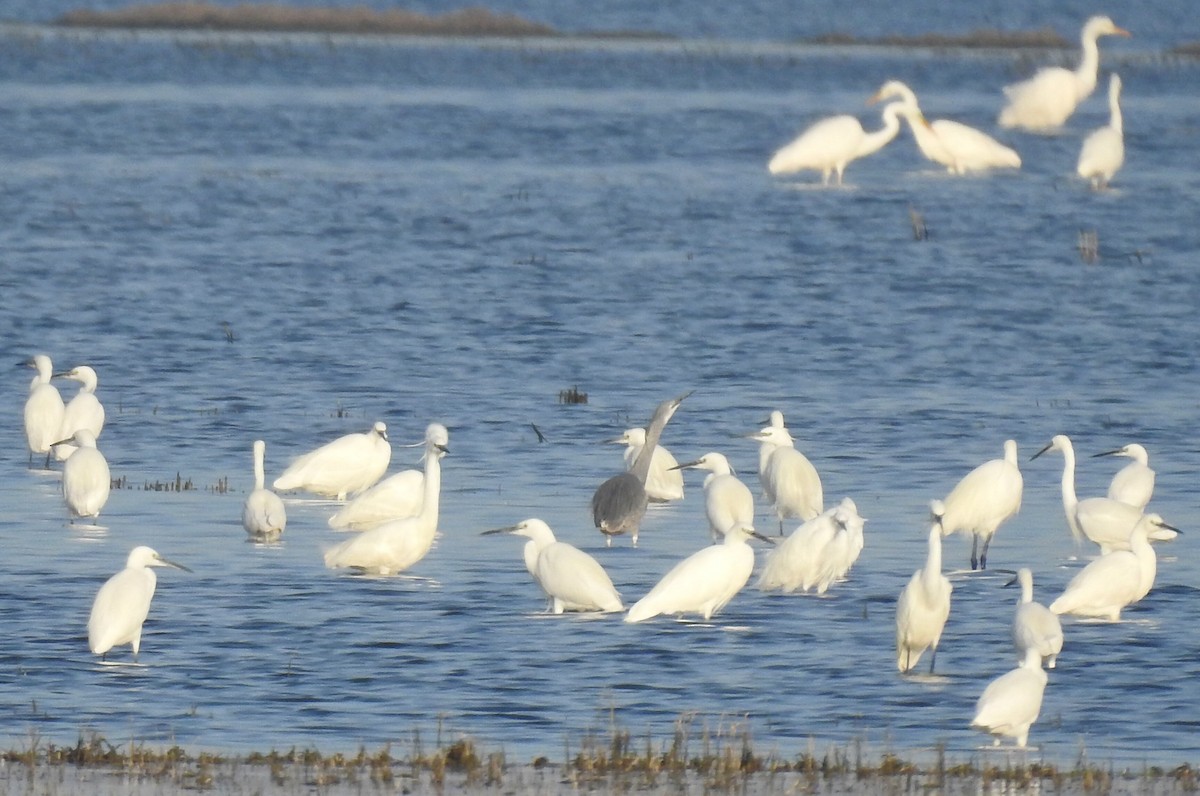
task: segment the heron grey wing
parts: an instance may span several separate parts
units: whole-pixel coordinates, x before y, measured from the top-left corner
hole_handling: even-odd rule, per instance
[[[627,472],[611,477],[598,487],[592,498],[592,509],[595,526],[609,533],[621,533],[638,527],[647,506],[647,497],[641,481],[635,476]]]

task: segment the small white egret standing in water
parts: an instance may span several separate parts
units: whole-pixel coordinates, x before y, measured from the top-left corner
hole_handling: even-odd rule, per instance
[[[759,440],[758,472],[763,498],[770,502],[767,468],[770,457],[777,447],[775,443],[756,434],[746,437]],[[780,410],[772,410],[766,423],[767,427],[772,427],[786,429],[784,417]]]
[[[1132,443],[1115,450],[1094,454],[1093,458],[1105,456],[1119,456],[1133,459],[1113,476],[1106,497],[1137,507],[1144,510],[1153,494],[1155,482],[1155,471],[1148,465],[1148,453],[1141,444]]]
[[[769,541],[747,526],[737,526],[727,530],[723,543],[709,546],[693,554],[676,565],[654,586],[648,594],[631,607],[623,621],[633,623],[640,622],[662,614],[697,613],[707,620],[727,604],[747,583],[754,567],[754,549],[747,543],[750,536]]]
[[[684,485],[682,474],[678,472],[678,461],[663,445],[656,445],[644,487],[650,501],[663,502],[682,500],[684,496]],[[623,455],[627,470],[631,469],[645,444],[646,430],[639,427],[625,430],[621,436],[606,442],[627,445]]]
[[[391,455],[385,424],[377,421],[370,432],[345,435],[299,457],[272,484],[276,490],[299,489],[344,501],[347,495],[363,491],[377,482],[387,469]]]
[[[1143,599],[1153,586],[1157,569],[1156,555],[1148,540],[1149,533],[1154,529],[1167,529],[1177,534],[1179,530],[1167,525],[1158,514],[1145,514],[1138,520],[1130,536],[1129,550],[1115,550],[1092,561],[1074,576],[1062,594],[1048,608],[1056,614],[1069,614],[1118,621],[1122,609]]]
[[[1033,601],[1033,578],[1030,568],[1020,568],[1015,579],[1008,584],[1020,583],[1021,591],[1012,626],[1012,638],[1020,660],[1024,660],[1030,651],[1035,651],[1039,656],[1039,667],[1043,660],[1048,668],[1055,668],[1057,657],[1063,647],[1063,633],[1061,623],[1057,615],[1040,603]]]
[[[151,567],[171,567],[190,572],[188,568],[164,558],[148,546],[139,546],[130,551],[125,568],[109,578],[97,593],[92,606],[88,623],[88,641],[91,652],[105,657],[114,646],[130,643],[135,661],[139,652],[142,629],[155,591],[157,579]]]
[[[931,649],[930,672],[934,670],[938,644],[950,612],[952,585],[942,573],[942,529],[936,521],[929,531],[927,559],[924,568],[916,571],[898,598],[896,614],[896,636],[897,666],[900,672],[907,672],[913,669],[926,649]],[[938,507],[934,506],[934,513],[938,514]]]
[[[69,440],[61,440],[60,443],[73,442],[77,450],[65,461],[62,477],[62,493],[68,509],[73,518],[97,517],[109,498],[111,482],[110,470],[106,458],[97,448],[95,438],[88,429],[78,429]]]
[[[694,461],[677,466],[678,469],[698,469],[710,471],[703,481],[705,496],[705,509],[713,541],[718,541],[730,527],[741,526],[752,527],[754,516],[754,498],[748,487],[734,475],[726,457],[718,452],[709,452]]]
[[[842,185],[844,168],[852,161],[872,154],[883,148],[896,136],[900,129],[899,114],[904,107],[903,103],[895,102],[883,107],[884,128],[870,133],[865,132],[858,119],[849,115],[839,115],[821,120],[812,125],[793,141],[777,151],[768,163],[768,171],[774,175],[791,173],[803,170],[814,170],[822,172],[822,185],[828,185],[835,174],[837,185]]]
[[[951,120],[941,119],[931,122],[927,121],[919,106],[916,95],[908,86],[898,80],[890,80],[883,85],[870,101],[878,101],[898,96],[903,103],[902,114],[908,122],[919,149],[927,159],[945,166],[950,173],[959,175],[974,171],[982,171],[995,168],[1020,168],[1021,160],[1017,153],[979,130]]]
[[[543,520],[532,518],[513,526],[485,531],[483,535],[507,533],[528,538],[522,554],[527,569],[552,602],[552,612],[559,615],[565,611],[588,611],[617,612],[623,610],[621,598],[604,569],[592,556],[567,543],[557,541],[550,527]]]
[[[49,467],[51,447],[62,438],[61,433],[65,408],[59,391],[51,383],[53,368],[51,359],[47,355],[39,354],[20,364],[36,369],[37,374],[31,382],[28,396],[24,406],[24,428],[30,453],[29,462],[32,463],[33,454],[46,454],[45,466]]]
[[[823,512],[823,489],[818,472],[808,459],[794,447],[794,440],[787,429],[782,426],[769,425],[746,438],[774,446],[767,460],[763,482],[767,498],[774,506],[779,522],[779,533],[783,533],[783,520],[790,518],[810,520]]]
[[[862,532],[865,519],[858,515],[855,502],[847,497],[841,503],[801,525],[768,553],[757,586],[765,591],[778,589],[786,593],[815,589],[821,595],[835,582],[844,576],[861,552],[863,539]]]
[[[79,390],[65,405],[60,439],[69,439],[77,429],[88,429],[96,439],[100,436],[105,422],[105,410],[95,394],[98,383],[96,372],[90,366],[82,365],[63,373],[55,374],[54,378],[65,378],[80,382]],[[58,461],[65,461],[74,451],[74,445],[55,445],[53,454]]]
[[[1031,725],[1038,719],[1048,677],[1041,667],[1041,658],[1036,650],[1030,649],[1021,665],[990,682],[977,701],[975,714],[970,727],[994,735],[994,744],[998,746],[1003,736],[1015,738],[1018,746],[1025,747]]]
[[[1122,86],[1121,79],[1117,74],[1111,74],[1108,98],[1110,113],[1109,124],[1099,128],[1087,136],[1082,145],[1077,165],[1077,172],[1080,177],[1090,182],[1094,190],[1104,189],[1123,164],[1125,155],[1123,136],[1123,122],[1119,99]]]
[[[323,557],[328,568],[352,568],[366,572],[385,575],[402,572],[423,559],[430,549],[436,536],[439,513],[440,483],[440,460],[448,451],[448,432],[444,425],[433,423],[427,427],[425,439],[424,472],[424,495],[420,512],[414,516],[388,522],[370,529],[328,550]]]
[[[264,460],[265,456],[265,441],[255,440],[252,447],[253,455],[255,485],[253,490],[247,497],[243,505],[242,520],[243,527],[250,536],[259,539],[274,539],[281,535],[285,529],[287,520],[285,506],[277,494],[265,488]]]
[[[646,428],[645,444],[629,470],[606,480],[596,489],[591,502],[594,524],[606,537],[606,544],[611,545],[612,536],[630,533],[633,546],[637,545],[640,523],[647,509],[648,497],[645,487],[653,455],[664,427],[685,398],[690,395],[690,391],[678,397],[659,404]]]
[[[1023,479],[1018,467],[1017,443],[1011,439],[1004,442],[1004,458],[992,460],[980,465],[963,477],[953,489],[939,504],[945,513],[934,518],[942,527],[944,535],[958,532],[972,534],[971,570],[986,569],[987,552],[991,540],[999,526],[1020,511],[1023,493]],[[982,538],[982,551],[977,549]]]
[[[1046,67],[1027,80],[1004,88],[1008,103],[999,116],[1000,127],[1042,131],[1060,127],[1075,110],[1079,102],[1088,97],[1094,90],[1097,80],[1099,62],[1098,37],[1113,35],[1129,37],[1129,32],[1116,26],[1108,16],[1094,16],[1087,21],[1081,32],[1082,56],[1078,68],[1072,71],[1061,67]]]

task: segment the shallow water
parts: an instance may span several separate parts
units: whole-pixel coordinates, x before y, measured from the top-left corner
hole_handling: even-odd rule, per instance
[[[0,653],[0,694],[10,746],[35,733],[70,743],[83,728],[114,738],[233,750],[374,745],[444,724],[521,758],[552,754],[611,723],[666,738],[682,714],[698,728],[748,723],[758,744],[792,755],[814,740],[969,753],[988,741],[966,727],[982,687],[1013,664],[1007,632],[1015,599],[1002,574],[955,576],[954,606],[933,677],[894,673],[893,599],[924,558],[928,502],[1014,437],[1021,444],[1025,507],[997,536],[989,560],[994,568],[1034,567],[1036,594],[1049,602],[1086,558],[1067,533],[1058,493],[1061,458],[1027,459],[1058,432],[1077,441],[1080,495],[1098,494],[1121,462],[1083,458],[1134,440],[1147,446],[1159,477],[1153,508],[1185,531],[1200,530],[1194,487],[1200,452],[1195,442],[1200,177],[1190,163],[1199,116],[1195,64],[1131,57],[1124,60],[1127,162],[1113,190],[1095,195],[1070,177],[1081,137],[1107,117],[1094,97],[1057,137],[1001,135],[1023,154],[1022,172],[956,180],[925,165],[906,133],[876,157],[851,165],[844,189],[818,189],[810,176],[774,181],[764,171],[769,154],[817,116],[852,111],[888,76],[918,86],[926,111],[992,129],[1000,87],[1022,71],[1017,56],[769,49],[738,46],[556,46],[261,37],[97,36],[13,31],[0,51],[4,179],[0,199],[0,339],[11,362],[44,350],[61,366],[93,364],[110,417],[100,447],[132,488],[114,492],[97,529],[67,524],[55,474],[28,467],[19,417],[30,372],[14,368],[0,399],[0,496],[0,609],[9,642]],[[741,593],[715,620],[624,625],[617,617],[549,617],[520,560],[520,540],[478,534],[534,515],[600,559],[629,603],[707,538],[698,476],[683,503],[651,511],[638,550],[622,539],[606,550],[586,508],[594,487],[621,465],[621,450],[598,442],[645,420],[658,400],[695,388],[663,436],[680,459],[720,449],[753,485],[757,450],[742,435],[778,407],[823,477],[828,503],[850,495],[868,519],[866,548],[850,579],[822,598]],[[1157,588],[1118,625],[1073,622],[1030,740],[1047,756],[1177,763],[1197,756],[1199,639],[1192,622],[1199,573],[1187,535],[1161,548]],[[255,437],[266,439],[268,477],[309,447],[385,419],[394,443],[415,442],[434,419],[450,426],[438,546],[404,578],[363,578],[325,571],[320,552],[343,537],[325,527],[332,503],[289,496],[289,529],[279,545],[248,544],[239,522]],[[100,664],[88,653],[83,631],[94,590],[143,542],[195,571],[162,571],[138,666]],[[1081,230],[1096,229],[1103,259],[1082,264],[1075,243]],[[142,488],[180,476],[197,488],[179,494]],[[923,213],[931,239],[913,241],[909,208]],[[560,405],[557,393],[577,384],[588,404]],[[949,539],[947,563],[963,566],[968,545]],[[396,447],[392,468],[417,466],[414,451]]]

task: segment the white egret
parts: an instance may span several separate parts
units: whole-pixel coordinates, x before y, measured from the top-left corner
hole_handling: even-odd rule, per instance
[[[723,543],[709,546],[693,554],[676,565],[640,600],[629,609],[624,621],[632,623],[640,622],[662,614],[697,613],[706,620],[726,605],[747,583],[754,567],[754,549],[747,543],[750,536],[769,541],[749,527],[736,526],[727,530]]]
[[[385,423],[377,421],[370,432],[345,435],[295,459],[273,483],[275,490],[299,489],[324,496],[336,496],[338,500],[345,500],[347,495],[361,492],[376,483],[387,469],[391,455]]]
[[[999,116],[1000,127],[1041,131],[1060,127],[1075,110],[1078,104],[1092,93],[1096,85],[1099,63],[1098,37],[1111,35],[1130,37],[1130,32],[1116,26],[1108,16],[1094,16],[1087,21],[1081,32],[1082,54],[1079,66],[1074,71],[1059,67],[1045,67],[1027,80],[1004,88],[1008,103]]]
[[[130,552],[124,569],[110,577],[97,593],[92,606],[88,623],[88,641],[91,652],[105,657],[114,646],[131,644],[135,661],[139,652],[142,629],[155,591],[157,579],[151,567],[171,567],[190,572],[187,567],[165,559],[150,547],[138,546]]]
[[[776,449],[776,444],[766,439],[759,439],[758,473],[762,491],[762,497],[770,502],[767,469],[767,465],[771,455]],[[786,428],[782,412],[778,410],[771,410],[766,425],[770,427]],[[757,438],[757,435],[751,435],[747,438]]]
[[[422,471],[409,469],[398,472],[380,481],[348,502],[327,521],[330,527],[339,530],[363,530],[375,527],[386,522],[416,515],[421,509],[424,493],[424,476]]]
[[[1132,443],[1115,450],[1094,454],[1093,458],[1105,456],[1117,456],[1133,459],[1113,476],[1106,497],[1137,507],[1144,510],[1152,496],[1155,483],[1155,471],[1149,467],[1148,454],[1143,445]]]
[[[80,428],[89,430],[97,438],[101,435],[105,420],[105,409],[95,394],[98,382],[95,369],[82,364],[69,371],[53,375],[57,378],[65,378],[80,382],[80,387],[76,394],[66,403],[59,438],[68,439]],[[64,461],[75,451],[72,445],[56,445],[53,449],[55,458],[60,461]]]
[[[865,520],[858,515],[854,502],[846,497],[840,504],[805,522],[768,552],[757,586],[764,591],[780,590],[786,593],[815,589],[822,595],[833,582],[843,577],[857,558],[862,548],[862,531]]]
[[[51,447],[62,438],[61,433],[65,408],[59,391],[51,383],[53,372],[52,360],[46,355],[39,354],[20,364],[36,369],[37,374],[31,383],[29,393],[24,406],[24,427],[32,464],[32,454],[46,454],[46,466],[49,466]]]
[[[663,445],[657,445],[653,452],[644,487],[649,501],[664,502],[682,500],[684,496],[684,485],[682,474],[678,472],[676,459]],[[627,445],[623,455],[627,470],[632,468],[645,444],[646,430],[639,427],[625,430],[621,436],[606,442]]]
[[[1093,189],[1104,189],[1123,164],[1125,155],[1122,114],[1119,99],[1122,86],[1121,79],[1117,74],[1111,74],[1108,96],[1110,115],[1109,124],[1095,130],[1087,136],[1082,145],[1077,165],[1077,172],[1080,177],[1090,182]]]
[[[782,426],[769,425],[746,438],[773,445],[774,449],[768,458],[765,471],[764,486],[768,499],[774,506],[782,535],[784,519],[797,518],[805,521],[817,516],[824,510],[822,485],[816,469],[806,457],[794,447],[794,440],[787,429]]]
[[[64,463],[62,478],[62,493],[71,517],[97,517],[109,498],[111,482],[110,470],[106,458],[97,448],[95,438],[88,429],[78,429],[69,440],[60,440],[61,443],[72,442],[77,449]]]
[[[1156,514],[1146,514],[1141,517],[1134,527],[1130,537],[1128,550],[1115,550],[1092,561],[1074,576],[1064,591],[1048,608],[1056,614],[1068,614],[1119,621],[1121,609],[1144,598],[1154,584],[1157,568],[1156,555],[1148,540],[1149,534],[1155,529],[1166,529],[1178,534],[1178,530],[1168,525]]]
[[[897,666],[900,672],[909,672],[916,666],[926,649],[931,650],[930,673],[934,670],[938,644],[950,612],[952,585],[942,573],[942,531],[939,524],[933,523],[928,538],[928,551],[925,566],[915,572],[898,598],[896,614],[896,636]]]
[[[1025,747],[1031,725],[1038,719],[1048,677],[1041,667],[1041,658],[1036,650],[1030,649],[1022,664],[990,682],[977,701],[975,714],[970,727],[994,735],[994,744],[998,746],[1003,736],[1015,738],[1018,746]]]
[[[922,113],[915,93],[905,84],[896,80],[890,80],[870,99],[874,102],[898,96],[904,104],[901,113],[908,122],[919,149],[927,159],[945,166],[950,173],[959,175],[974,171],[981,171],[997,168],[1019,168],[1022,161],[1016,152],[979,130],[952,120],[942,119],[929,122]]]
[[[1072,443],[1066,435],[1055,435],[1049,444],[1033,456],[1034,460],[1049,450],[1056,450],[1062,453],[1064,458],[1064,469],[1062,477],[1062,496],[1067,522],[1077,542],[1085,537],[1100,546],[1102,554],[1117,550],[1128,550],[1131,531],[1143,514],[1142,509],[1107,497],[1096,497],[1078,500],[1075,489],[1075,455]],[[1173,539],[1176,533],[1167,526],[1150,528],[1150,539],[1160,541]]]
[[[718,541],[730,527],[741,526],[752,527],[754,516],[754,498],[748,487],[736,477],[726,457],[718,452],[709,452],[694,461],[677,466],[678,469],[698,469],[710,471],[703,483],[705,498],[705,510],[713,540]]]
[[[1033,584],[1032,573],[1029,568],[1020,568],[1015,579],[1008,584],[1020,583],[1021,591],[1012,626],[1012,639],[1020,660],[1024,660],[1030,651],[1037,652],[1039,668],[1043,660],[1048,668],[1055,668],[1057,657],[1063,647],[1063,633],[1061,623],[1056,614],[1040,603],[1033,601]]]
[[[1004,457],[983,463],[964,476],[944,499],[937,504],[946,512],[934,518],[942,527],[944,535],[958,532],[972,535],[971,570],[986,569],[987,552],[991,540],[999,526],[1020,511],[1023,493],[1023,479],[1018,466],[1016,441],[1010,439],[1004,442]],[[982,538],[982,551],[977,549]]]
[[[244,502],[242,514],[242,525],[250,536],[260,539],[275,539],[285,530],[287,520],[285,507],[282,500],[272,491],[265,488],[264,462],[265,454],[265,441],[257,440],[252,445],[253,455],[255,486]]]
[[[552,602],[552,612],[559,615],[565,611],[588,611],[617,612],[623,610],[621,598],[604,569],[592,556],[568,543],[557,541],[550,527],[543,520],[532,518],[513,526],[485,531],[483,535],[507,533],[528,538],[522,554],[527,569]]]
[[[822,172],[822,185],[828,185],[832,176],[836,174],[837,184],[842,185],[844,168],[852,161],[872,154],[884,147],[896,136],[900,128],[899,115],[904,103],[891,103],[883,108],[884,127],[867,134],[856,117],[848,115],[840,115],[824,119],[815,123],[794,140],[776,152],[767,165],[769,172],[774,175],[791,173],[803,170],[816,170]]]
[[[637,545],[641,521],[647,509],[648,497],[645,487],[654,451],[665,426],[684,399],[690,395],[690,391],[680,396],[660,403],[647,426],[645,443],[634,463],[627,471],[606,480],[594,492],[591,503],[594,525],[606,536],[606,544],[611,545],[612,536],[630,533],[633,546]]]
[[[433,423],[427,427],[425,439],[424,472],[424,494],[420,512],[414,516],[388,522],[370,529],[326,551],[324,561],[328,568],[350,568],[382,575],[396,574],[407,569],[424,558],[431,548],[437,531],[441,477],[440,460],[448,451],[448,432],[444,425]]]

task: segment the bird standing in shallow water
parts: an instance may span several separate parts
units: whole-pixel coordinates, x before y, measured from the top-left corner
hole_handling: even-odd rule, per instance
[[[648,501],[645,485],[653,455],[664,427],[685,398],[690,395],[690,391],[680,396],[660,403],[647,426],[645,443],[640,453],[628,471],[607,479],[596,489],[591,502],[594,524],[606,537],[606,544],[611,546],[612,536],[630,533],[633,546],[637,545],[640,523],[647,509]]]
[[[69,440],[61,440],[60,443],[72,442],[77,450],[65,461],[62,477],[62,493],[69,512],[73,518],[97,517],[110,496],[111,479],[109,466],[105,457],[96,447],[96,440],[88,429],[78,429]]]
[[[252,445],[254,469],[255,486],[244,502],[242,517],[243,527],[250,536],[259,539],[274,539],[279,537],[285,529],[287,520],[285,506],[277,494],[265,488],[264,460],[265,456],[265,440],[256,440]]]
[[[676,469],[700,469],[710,471],[704,481],[705,509],[713,541],[719,541],[730,527],[739,526],[752,527],[754,515],[754,500],[749,488],[735,476],[726,457],[718,452],[709,452],[694,461],[679,465]]]
[[[934,670],[937,647],[950,611],[952,586],[942,572],[942,531],[939,524],[934,523],[929,531],[927,560],[924,567],[915,572],[898,598],[896,613],[896,636],[897,666],[900,672],[909,672],[916,666],[926,649],[931,650],[930,673]]]
[[[1031,725],[1038,719],[1048,677],[1041,667],[1041,658],[1036,650],[1030,649],[1021,665],[992,681],[977,700],[975,714],[971,724],[972,728],[994,735],[994,745],[999,745],[1001,737],[1006,736],[1015,738],[1019,747],[1025,747]]]
[[[1033,582],[1031,569],[1021,567],[1015,579],[1008,584],[1020,583],[1021,593],[1014,616],[1012,628],[1012,638],[1017,651],[1019,660],[1023,660],[1031,649],[1039,654],[1039,666],[1043,660],[1048,668],[1055,668],[1057,656],[1062,651],[1063,641],[1062,627],[1057,615],[1041,604],[1033,601]]]
[[[61,434],[65,409],[59,390],[50,383],[53,373],[52,361],[47,355],[39,354],[20,364],[36,369],[37,374],[32,381],[23,412],[25,433],[30,454],[29,461],[31,465],[33,454],[46,454],[45,467],[49,467],[52,446],[63,438]]]
[[[773,504],[779,521],[779,533],[783,534],[783,519],[796,518],[807,521],[823,512],[823,490],[819,474],[809,460],[794,447],[794,440],[785,426],[771,424],[745,437],[773,447],[767,459],[762,480],[767,499]]]
[[[992,538],[1000,525],[1019,512],[1023,495],[1023,479],[1018,467],[1017,444],[1013,439],[1004,442],[1004,458],[987,461],[964,476],[946,497],[938,503],[945,514],[934,516],[946,536],[955,532],[972,534],[971,570],[986,569],[987,552]],[[980,539],[983,539],[982,550],[978,550]]]
[[[300,489],[344,501],[348,495],[360,492],[376,483],[387,470],[391,455],[385,424],[377,421],[369,432],[344,435],[298,458],[275,480],[273,485],[276,490]]]
[[[91,367],[84,365],[63,373],[55,374],[54,378],[65,378],[80,382],[79,391],[65,404],[60,439],[68,439],[80,428],[89,430],[96,439],[101,435],[105,420],[105,410],[95,394],[98,383],[97,375]],[[65,461],[74,451],[74,446],[65,444],[53,446],[54,457],[60,461]]]
[[[1108,488],[1107,497],[1144,510],[1153,494],[1155,482],[1155,471],[1148,465],[1148,453],[1141,444],[1131,443],[1117,449],[1093,455],[1093,458],[1108,456],[1119,456],[1133,459],[1114,475]]]
[[[1077,172],[1080,177],[1089,181],[1094,190],[1105,189],[1113,177],[1123,164],[1125,155],[1123,136],[1123,120],[1120,106],[1121,78],[1116,74],[1112,74],[1110,80],[1108,98],[1110,113],[1110,120],[1108,124],[1093,131],[1083,142],[1077,165]]]
[[[113,647],[131,643],[134,659],[138,656],[142,631],[156,587],[157,578],[151,567],[171,567],[190,572],[188,568],[168,560],[149,547],[139,545],[130,552],[124,569],[110,577],[97,593],[92,606],[88,623],[88,641],[91,652],[105,657]]]
[[[790,143],[778,150],[768,163],[768,171],[774,175],[791,173],[803,170],[814,170],[822,172],[822,184],[827,186],[836,174],[836,185],[843,185],[843,172],[850,162],[877,152],[890,142],[900,130],[899,114],[903,108],[903,103],[895,102],[883,107],[884,126],[879,130],[867,133],[857,118],[847,115],[829,117],[816,122]]]

